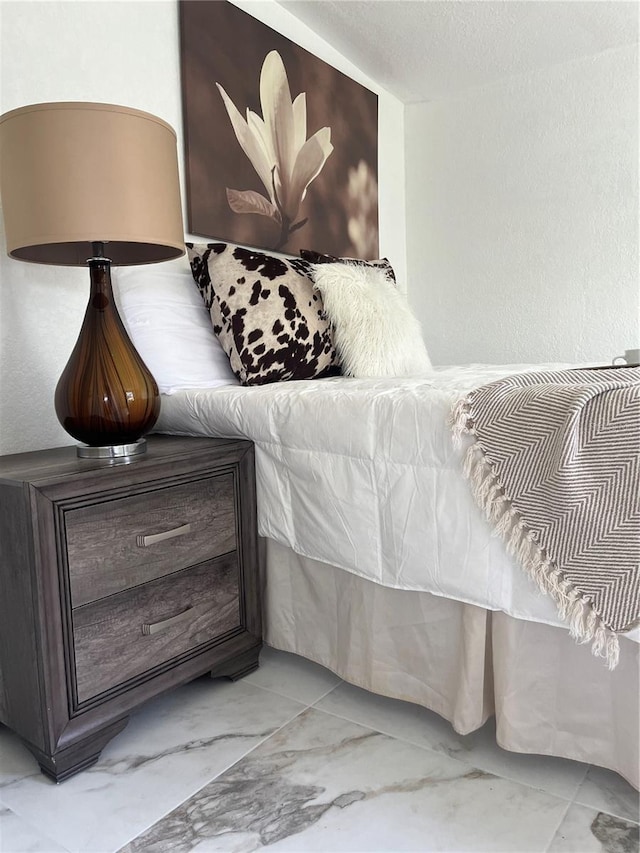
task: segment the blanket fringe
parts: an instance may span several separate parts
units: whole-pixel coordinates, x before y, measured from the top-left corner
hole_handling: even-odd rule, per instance
[[[536,533],[527,526],[520,514],[504,491],[503,486],[480,444],[475,440],[464,452],[463,471],[471,486],[475,499],[494,528],[494,533],[503,539],[509,553],[517,559],[542,592],[551,596],[557,604],[559,617],[568,623],[570,635],[580,643],[591,643],[592,655],[606,659],[608,667],[611,671],[617,666],[619,658],[619,640],[617,634],[607,627],[593,608],[591,601],[578,592],[538,544]],[[461,447],[464,434],[475,436],[475,430],[470,408],[470,398],[466,397],[458,401],[453,408],[449,420],[452,429],[455,447]]]

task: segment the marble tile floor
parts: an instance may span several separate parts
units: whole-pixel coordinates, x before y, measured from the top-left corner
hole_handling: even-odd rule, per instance
[[[96,765],[57,787],[40,774],[35,761],[9,730],[0,726],[0,852],[5,853],[210,853],[248,853],[255,850],[344,852],[403,851],[539,853],[638,853],[639,794],[614,773],[563,759],[509,753],[496,746],[492,724],[466,737],[459,736],[438,716],[422,708],[372,695],[345,683],[327,670],[293,655],[264,648],[260,669],[237,683],[202,678],[151,702],[134,714],[125,730],[109,744]]]

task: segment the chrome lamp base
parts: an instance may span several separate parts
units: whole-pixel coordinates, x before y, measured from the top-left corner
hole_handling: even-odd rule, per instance
[[[138,456],[147,451],[147,443],[145,438],[140,438],[135,442],[118,445],[95,446],[83,445],[77,445],[77,455],[82,458],[103,459],[121,459]]]

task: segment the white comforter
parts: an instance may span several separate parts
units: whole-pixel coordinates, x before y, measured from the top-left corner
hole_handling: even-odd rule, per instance
[[[352,379],[340,377],[246,388],[234,386],[208,390],[190,390],[163,397],[157,432],[249,438],[255,443],[259,534],[291,547],[297,553],[325,562],[389,587],[430,592],[530,620],[560,625],[554,606],[513,561],[476,506],[461,470],[462,449],[454,449],[447,420],[452,404],[472,388],[515,372],[567,367],[563,365],[474,365],[439,369],[430,377],[397,379]]]

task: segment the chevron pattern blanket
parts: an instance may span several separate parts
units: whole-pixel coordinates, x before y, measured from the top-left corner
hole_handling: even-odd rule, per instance
[[[573,636],[581,642],[591,642],[593,654],[605,657],[611,670],[618,664],[619,634],[637,625],[640,619],[640,368],[617,369],[580,369],[512,375],[479,388],[457,403],[451,415],[455,439],[460,440],[465,433],[473,437],[465,457],[465,472],[477,501],[519,562],[543,591],[553,597]]]

